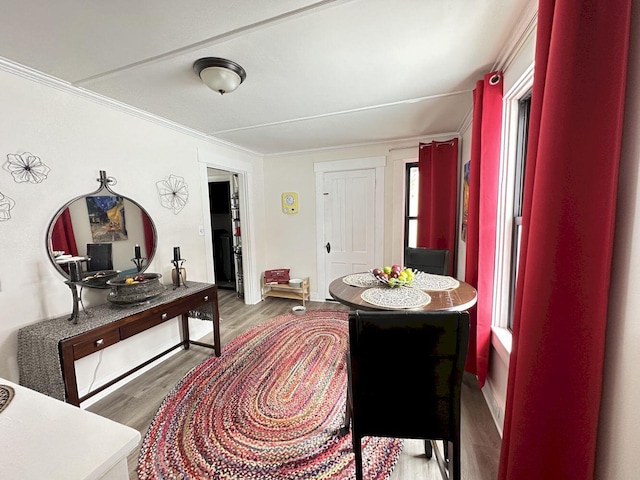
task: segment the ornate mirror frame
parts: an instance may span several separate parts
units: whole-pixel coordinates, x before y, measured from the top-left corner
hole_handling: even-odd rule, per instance
[[[117,274],[143,273],[155,256],[157,245],[157,230],[148,212],[137,202],[113,191],[110,185],[117,183],[114,178],[106,176],[106,172],[101,170],[98,180],[100,186],[96,191],[73,198],[58,210],[49,224],[46,239],[46,246],[49,257],[56,270],[66,278],[75,281],[80,280],[87,287],[106,288],[105,280]],[[81,278],[73,278],[77,274]]]

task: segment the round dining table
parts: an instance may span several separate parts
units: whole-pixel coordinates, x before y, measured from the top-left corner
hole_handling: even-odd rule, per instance
[[[366,279],[367,271],[357,274],[346,275],[333,280],[329,286],[329,293],[335,300],[355,310],[393,310],[406,309],[428,311],[450,310],[457,311],[464,311],[474,306],[477,300],[477,291],[473,286],[465,282],[448,277],[443,277],[443,280],[448,280],[453,284],[453,288],[432,290],[425,288],[419,288],[421,294],[426,294],[426,303],[414,307],[402,305],[385,304],[380,298],[384,299],[386,291],[390,297],[397,292],[391,292],[399,288],[418,288],[413,286],[403,286],[393,288],[371,282],[371,285],[355,286],[350,280],[355,276],[361,276]],[[366,293],[377,293],[375,303],[371,303],[363,298],[372,297]],[[376,292],[365,292],[370,289],[376,289]],[[411,292],[418,294],[419,292]]]

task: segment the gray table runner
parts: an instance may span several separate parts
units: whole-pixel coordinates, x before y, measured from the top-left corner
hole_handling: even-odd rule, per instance
[[[22,328],[18,331],[18,348],[19,384],[26,387],[63,401],[66,397],[59,352],[59,342],[63,340],[113,322],[125,317],[206,289],[213,284],[186,281],[187,288],[181,287],[174,290],[169,285],[164,293],[147,304],[123,308],[108,303],[89,308],[90,317],[81,310],[77,325],[67,320],[70,315],[42,321]],[[190,317],[207,320],[213,320],[213,312],[210,302],[188,313]]]

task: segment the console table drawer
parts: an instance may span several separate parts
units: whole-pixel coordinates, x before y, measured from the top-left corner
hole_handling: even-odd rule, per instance
[[[151,313],[147,315],[143,318],[131,323],[126,323],[120,327],[120,338],[123,340],[139,333],[185,313],[184,307],[180,305],[176,305],[165,308],[154,308]]]
[[[75,360],[82,358],[116,343],[121,339],[117,328],[98,334],[84,334],[81,341],[73,345],[73,356]]]

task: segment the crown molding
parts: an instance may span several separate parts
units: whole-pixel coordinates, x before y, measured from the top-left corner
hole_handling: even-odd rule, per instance
[[[531,35],[535,35],[535,30],[537,26],[538,4],[537,0],[529,0],[527,5],[511,33],[491,71],[506,71],[519,54]],[[473,117],[473,106],[471,106],[461,123],[458,130],[462,136],[471,126]]]
[[[529,0],[518,21],[515,25],[499,56],[491,71],[498,71],[496,70],[506,71],[514,60],[519,54],[531,35],[535,35],[535,31],[537,26],[538,8],[538,4],[537,0]]]
[[[459,127],[458,129],[460,133],[460,136],[463,136],[466,131],[470,128],[472,124],[473,114],[473,104],[468,110],[465,116],[461,122]]]
[[[0,58],[0,70],[18,76],[36,83],[68,93],[121,112],[195,138],[213,145],[261,158],[263,154],[239,146],[211,136],[172,121],[102,95],[74,85],[70,83],[1,57]]]
[[[264,158],[273,157],[282,157],[291,156],[346,149],[355,148],[374,147],[384,145],[390,146],[386,149],[390,152],[399,149],[417,147],[418,143],[423,142],[427,142],[439,139],[443,137],[459,137],[459,132],[444,132],[442,133],[432,134],[419,136],[390,139],[371,142],[367,142],[339,145],[294,151],[280,152],[266,154],[262,154]],[[402,143],[402,146],[392,147],[392,145]]]

